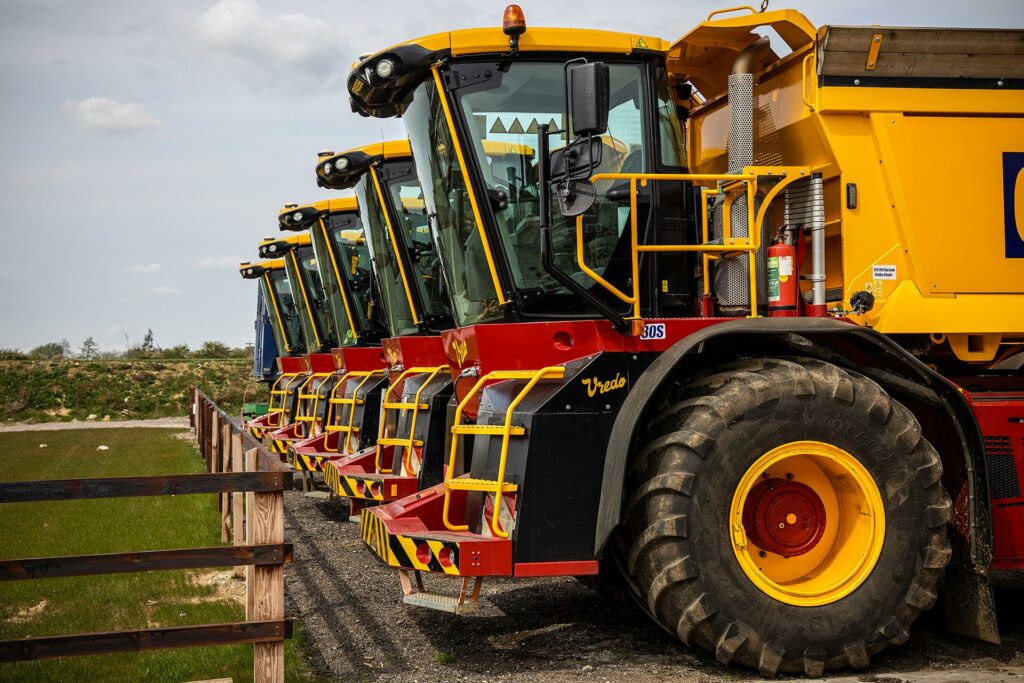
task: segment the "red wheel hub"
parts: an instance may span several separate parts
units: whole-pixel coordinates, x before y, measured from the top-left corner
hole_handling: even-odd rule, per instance
[[[743,525],[750,540],[762,550],[786,557],[794,557],[807,553],[815,547],[822,537],[825,529],[826,515],[821,499],[809,486],[798,482],[781,479],[768,479],[760,482],[752,488],[743,509]]]

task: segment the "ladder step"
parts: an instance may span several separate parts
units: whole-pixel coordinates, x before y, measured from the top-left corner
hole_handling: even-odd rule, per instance
[[[478,609],[479,603],[475,601],[467,601],[460,603],[458,597],[426,592],[418,592],[403,596],[404,604],[417,606],[452,613],[458,615],[474,612]]]
[[[421,410],[425,410],[429,409],[429,404],[420,404],[409,402],[389,402],[383,404],[383,408],[390,410],[412,410],[416,409]]]
[[[346,425],[329,425],[325,427],[325,431],[330,432],[358,433],[360,430],[358,426],[354,426],[350,427]]]
[[[393,446],[416,447],[423,446],[424,442],[422,440],[402,438],[391,438],[386,437],[382,438],[377,438],[377,445],[389,445]]]
[[[353,404],[357,405],[361,405],[364,403],[364,399],[343,398],[329,398],[329,403],[337,405],[349,405]]]
[[[483,491],[487,492],[494,491],[499,483],[495,480],[464,478],[460,477],[455,479],[449,479],[444,482],[445,486],[448,490]],[[509,482],[503,482],[501,488],[502,492],[513,492],[518,489],[517,485]]]
[[[506,428],[502,425],[456,425],[451,428],[452,434],[495,435],[504,435]],[[511,426],[509,434],[517,436],[526,434],[526,428],[521,426]]]

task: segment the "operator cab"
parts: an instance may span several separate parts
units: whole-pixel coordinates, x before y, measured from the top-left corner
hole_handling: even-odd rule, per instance
[[[375,144],[320,158],[316,168],[317,182],[322,187],[337,190],[355,189],[367,234],[366,243],[379,285],[391,335],[397,337],[418,334],[434,334],[451,326],[451,319],[440,261],[436,256],[423,206],[422,194],[408,142],[403,140]]]
[[[359,345],[377,345],[383,337],[388,336],[379,294],[371,269],[369,251],[357,200],[351,197],[331,199],[301,206],[287,204],[278,215],[281,231],[309,231],[314,255],[318,264],[325,297],[341,348]]]
[[[336,333],[324,292],[310,235],[306,233],[283,237],[267,237],[259,243],[259,255],[264,258],[281,258],[284,262],[287,279],[294,294],[293,299],[301,325],[307,354],[329,353],[336,344]]]
[[[661,182],[643,187],[632,198],[627,180],[599,179],[591,189],[577,181],[595,174],[685,172],[683,132],[664,60],[668,44],[658,38],[602,31],[533,28],[515,35],[496,28],[455,31],[414,40],[365,58],[355,67],[348,80],[353,110],[368,116],[403,116],[423,187],[426,208],[441,247],[439,253],[451,285],[456,322],[460,327],[480,322],[594,317],[596,310],[621,321],[631,310],[578,264],[577,213],[583,215],[583,260],[596,275],[622,291],[632,287],[631,215],[636,211],[643,243],[698,243],[698,224],[690,183]],[[681,316],[695,314],[695,269],[700,260],[693,254],[641,255],[640,273],[652,295],[643,302],[644,316]],[[574,130],[570,102],[585,87],[573,72],[603,64],[600,84],[608,102],[604,130]],[[561,188],[542,198],[540,189],[544,173]],[[537,133],[547,128],[548,153],[542,165]],[[541,217],[542,203],[560,208]]]
[[[259,281],[263,298],[269,308],[275,344],[281,356],[301,356],[304,343],[299,314],[296,306],[283,259],[271,259],[255,263],[245,262],[239,265],[240,274],[245,279],[254,279]]]

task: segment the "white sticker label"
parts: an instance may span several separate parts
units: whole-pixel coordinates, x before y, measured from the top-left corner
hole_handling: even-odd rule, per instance
[[[896,265],[873,265],[873,279],[878,280],[896,280],[897,276]]]
[[[651,323],[645,325],[643,332],[640,338],[642,340],[653,340],[664,339],[666,335],[665,323]]]

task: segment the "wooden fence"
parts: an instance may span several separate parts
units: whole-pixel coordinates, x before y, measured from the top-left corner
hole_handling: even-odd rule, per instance
[[[0,503],[216,493],[220,504],[222,541],[234,543],[228,546],[26,559],[0,560],[0,581],[181,569],[232,567],[246,579],[246,618],[244,622],[26,638],[0,641],[0,662],[185,647],[252,643],[254,648],[254,680],[259,683],[284,681],[284,640],[291,636],[291,619],[285,619],[283,565],[292,559],[292,546],[284,542],[284,491],[292,487],[292,471],[257,441],[234,425],[228,416],[198,390],[190,392],[191,419],[209,474],[7,482],[0,483]]]

